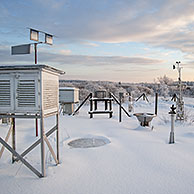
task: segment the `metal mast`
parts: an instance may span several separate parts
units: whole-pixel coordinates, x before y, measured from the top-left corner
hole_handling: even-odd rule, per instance
[[[173,65],[173,69],[176,69],[177,68],[179,78],[178,76],[178,80],[179,94],[179,97],[176,102],[177,112],[176,116],[176,120],[184,120],[184,103],[182,95],[182,84],[181,75],[181,71],[183,67],[180,67],[180,63],[182,62],[178,61],[177,61],[175,65]]]

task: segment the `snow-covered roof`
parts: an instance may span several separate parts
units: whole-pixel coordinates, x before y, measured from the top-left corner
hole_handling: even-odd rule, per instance
[[[78,90],[79,90],[79,88],[71,87],[60,87],[59,90],[69,91]]]
[[[4,65],[0,66],[0,71],[15,70],[40,70],[45,69],[51,71],[55,73],[61,74],[65,74],[65,72],[61,70],[54,68],[54,67],[43,64],[35,64],[31,65]]]

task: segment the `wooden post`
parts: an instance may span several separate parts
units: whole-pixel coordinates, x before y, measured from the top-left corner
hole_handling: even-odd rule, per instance
[[[56,117],[56,139],[57,153],[57,158],[59,164],[59,115],[57,112]]]
[[[119,122],[121,122],[122,112],[121,104],[122,102],[122,97],[123,93],[119,93],[119,99],[120,103],[119,108]]]
[[[5,139],[6,144],[7,143],[12,132],[13,127],[12,123],[12,119],[11,122],[11,124],[10,129],[9,129]],[[0,158],[1,158],[5,148],[3,145],[0,151]]]
[[[155,115],[157,115],[158,107],[158,93],[155,93]]]
[[[92,95],[91,93],[90,106],[90,111],[92,112],[93,110],[93,104]],[[90,118],[93,118],[93,114],[91,113],[90,114]]]
[[[36,129],[36,137],[38,137],[38,119],[36,117],[35,121]],[[36,115],[37,117],[37,114]]]
[[[97,110],[97,101],[94,101],[94,110]]]
[[[20,155],[14,150],[10,147],[12,146],[9,146],[0,136],[0,143],[5,147],[15,156],[17,157],[15,158],[17,158],[27,167],[32,171],[39,177],[42,178],[40,177],[44,177],[31,165]]]
[[[112,97],[110,92],[109,94],[109,99],[110,97],[109,104],[109,110],[112,111],[112,100],[111,99]],[[112,112],[111,112],[109,116],[109,118],[112,118]]]
[[[105,102],[105,109],[106,111],[108,106],[107,105],[108,101],[106,99]]]
[[[42,176],[44,177],[46,175],[45,172],[45,152],[44,137],[44,122],[43,113],[41,113],[40,124],[40,128],[41,142],[41,166]]]
[[[23,157],[29,153],[31,151],[38,145],[41,143],[41,138],[39,139],[35,142],[29,147],[21,154],[21,157]],[[50,136],[54,131],[55,133],[56,127],[55,125],[53,128],[48,131],[45,135],[46,135],[46,137]],[[18,161],[18,159],[15,159],[15,161]]]
[[[112,111],[112,100],[110,100],[109,103],[109,110]]]
[[[13,126],[12,131],[12,147],[14,151],[16,150],[16,146],[15,135],[15,118],[12,118],[12,122],[11,120]],[[15,159],[15,157],[13,153],[12,155],[12,163],[14,163]]]
[[[59,161],[58,161],[54,151],[46,136],[45,134],[44,139],[51,153],[51,156],[52,154],[54,161],[55,159],[56,164],[59,164]]]

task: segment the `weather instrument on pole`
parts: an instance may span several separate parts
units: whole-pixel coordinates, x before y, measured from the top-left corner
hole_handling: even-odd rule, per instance
[[[30,40],[36,41],[34,44],[33,42],[34,46],[35,60],[35,64],[39,63],[38,62],[38,57],[37,59],[38,55],[37,57],[38,53],[37,48],[38,44],[47,44],[52,45],[53,43],[53,35],[49,34],[45,32],[30,28]],[[43,33],[45,37],[45,41],[43,42],[39,41],[39,33]]]
[[[29,54],[31,53],[31,45],[34,45],[35,64],[39,63],[38,62],[38,52],[37,48],[38,44],[45,44],[52,45],[53,43],[53,39],[54,35],[46,33],[47,32],[40,31],[35,29],[29,28],[30,30],[30,40],[35,41],[34,43],[25,44],[21,45],[13,46],[11,48],[11,53],[12,55]],[[44,41],[39,41],[40,35],[39,37],[40,33],[44,35]]]
[[[177,109],[176,120],[184,120],[184,103],[182,95],[182,84],[181,75],[181,71],[183,67],[180,67],[180,63],[182,62],[178,61],[177,61],[175,65],[173,65],[173,69],[176,69],[177,68],[179,78],[178,76],[178,83],[179,93],[179,97],[177,98],[176,105]]]
[[[174,124],[176,112],[175,113],[176,106],[175,108],[173,104],[170,108],[172,110],[168,113],[171,115],[171,129],[170,133],[169,144],[175,143],[174,136]]]
[[[31,45],[34,45],[34,61],[36,65],[38,62],[38,52],[37,48],[38,44],[47,44],[52,45],[53,43],[53,37],[54,35],[49,34],[45,32],[30,28],[29,27],[30,31],[30,40],[35,41],[35,43],[26,44],[22,45],[12,46],[11,49],[11,53],[12,55],[29,54],[31,53]],[[44,34],[45,37],[44,42],[40,41],[39,40],[39,35],[40,33]],[[36,136],[38,136],[38,127],[36,127]],[[38,126],[37,119],[36,117],[36,126]]]
[[[38,43],[42,43],[52,45],[53,43],[53,36],[55,35],[49,34],[45,32],[30,28],[30,40],[37,41]],[[39,35],[40,33],[44,34],[45,38],[45,41],[43,42],[39,42]]]
[[[32,29],[30,29],[30,40],[37,41],[39,41],[39,31]]]
[[[12,46],[11,49],[11,54],[14,55],[26,54],[30,54],[31,50],[31,44],[24,44],[22,45]]]

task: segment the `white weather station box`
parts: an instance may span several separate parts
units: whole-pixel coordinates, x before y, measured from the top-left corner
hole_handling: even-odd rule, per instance
[[[60,87],[59,90],[59,101],[61,108],[60,112],[63,112],[63,116],[64,114],[68,114],[70,115],[74,112],[75,106],[75,104],[79,103],[79,90],[78,88],[64,87]]]
[[[28,114],[43,114],[44,116],[54,114],[58,111],[59,87],[59,74],[65,73],[52,67],[45,65],[15,65],[13,66],[0,66],[0,114],[15,114],[19,113]]]
[[[77,88],[64,87],[60,87],[59,90],[59,102],[62,103],[78,103],[79,101],[79,89]]]

